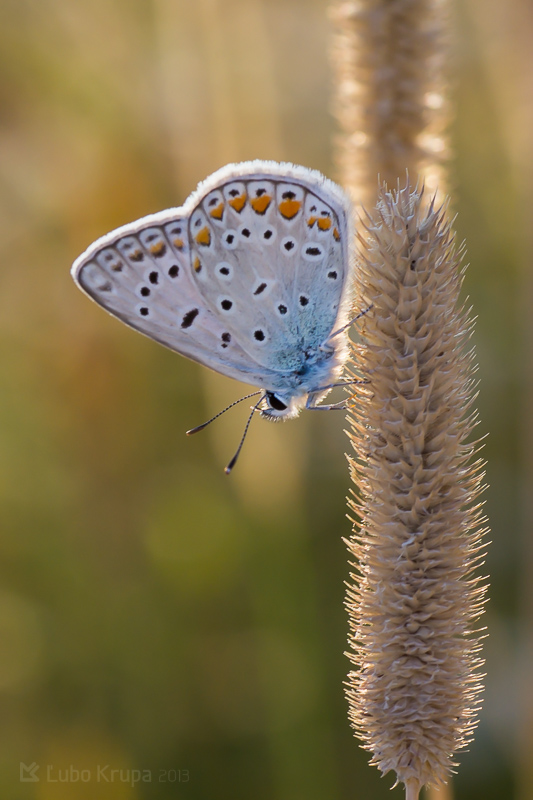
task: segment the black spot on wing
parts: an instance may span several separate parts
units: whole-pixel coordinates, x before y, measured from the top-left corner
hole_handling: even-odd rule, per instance
[[[184,329],[190,328],[199,313],[199,309],[195,308],[189,311],[184,315],[180,326]]]

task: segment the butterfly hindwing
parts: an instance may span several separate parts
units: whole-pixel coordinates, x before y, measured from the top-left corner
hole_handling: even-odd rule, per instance
[[[347,276],[347,222],[344,210],[327,187],[307,181],[293,168],[296,180],[288,182],[275,166],[270,175],[244,174],[240,180],[231,179],[202,194],[201,186],[189,222],[189,242],[194,279],[208,307],[223,320],[252,360],[267,368],[290,370],[299,362],[301,347],[318,348],[330,333],[339,314]]]

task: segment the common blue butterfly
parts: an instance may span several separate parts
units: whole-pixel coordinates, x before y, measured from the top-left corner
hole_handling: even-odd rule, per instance
[[[294,418],[303,407],[329,409],[343,405],[318,406],[339,378],[347,356],[347,334],[353,247],[350,202],[341,188],[317,171],[292,164],[258,160],[225,166],[203,181],[180,208],[165,210],[119,228],[94,242],[74,263],[71,273],[78,286],[102,307],[128,325],[181,354],[227,376],[261,387],[260,398],[254,407],[267,419]]]

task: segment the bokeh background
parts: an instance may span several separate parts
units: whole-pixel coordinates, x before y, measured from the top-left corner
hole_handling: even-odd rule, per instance
[[[343,415],[307,414],[284,426],[255,421],[239,463],[229,480],[222,471],[238,443],[246,414],[241,405],[199,436],[187,440],[183,433],[241,395],[242,387],[181,358],[120,325],[84,297],[69,279],[70,263],[95,237],[135,218],[182,202],[201,179],[227,162],[257,157],[296,161],[334,176],[327,3],[320,0],[0,0],[0,796],[9,800],[161,799],[375,800],[389,796],[390,776],[381,779],[350,733],[343,694],[347,621],[342,605],[348,569],[343,538],[351,532],[344,501],[349,488]],[[461,757],[453,797],[489,800],[533,798],[533,739],[531,482],[532,466],[531,249],[532,10],[527,0],[463,0],[454,11],[452,160],[450,178],[459,239],[467,239],[470,266],[464,286],[479,318],[475,338],[479,362],[481,435],[490,432],[484,451],[488,462],[487,508],[493,531],[487,566],[493,588],[486,616],[487,691],[476,740]],[[39,782],[20,782],[20,763],[38,766]]]

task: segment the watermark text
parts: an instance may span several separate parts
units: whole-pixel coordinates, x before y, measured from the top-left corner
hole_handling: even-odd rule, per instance
[[[140,783],[188,783],[190,779],[190,772],[186,769],[148,769],[116,768],[109,764],[98,764],[91,768],[78,768],[73,765],[59,767],[53,764],[40,765],[36,761],[28,765],[20,761],[20,772],[19,777],[21,782],[74,783],[125,783],[132,787]]]

